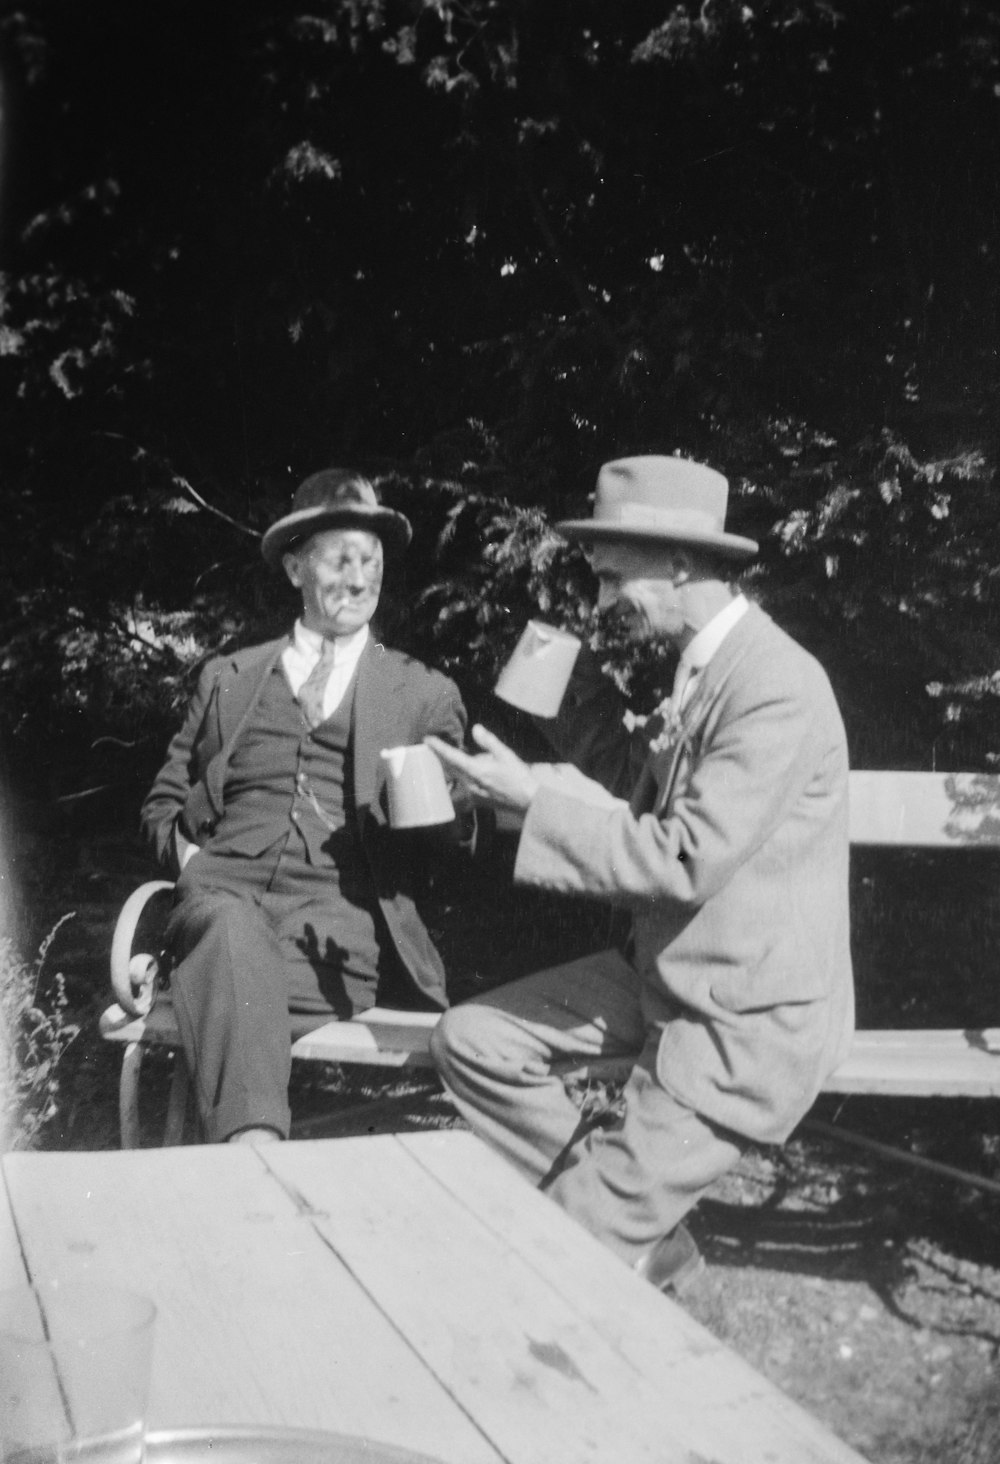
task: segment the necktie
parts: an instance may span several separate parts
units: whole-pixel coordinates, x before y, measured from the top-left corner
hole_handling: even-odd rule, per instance
[[[324,720],[323,704],[327,683],[333,666],[335,643],[324,639],[320,656],[316,664],[297,694],[297,699],[310,728],[318,727]]]

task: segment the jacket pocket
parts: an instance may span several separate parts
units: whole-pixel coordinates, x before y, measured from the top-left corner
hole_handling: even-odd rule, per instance
[[[825,973],[814,960],[786,961],[779,957],[773,960],[766,959],[753,968],[737,967],[715,974],[710,984],[712,999],[723,1010],[737,1014],[768,1010],[783,1005],[813,1002],[829,996],[829,982]]]

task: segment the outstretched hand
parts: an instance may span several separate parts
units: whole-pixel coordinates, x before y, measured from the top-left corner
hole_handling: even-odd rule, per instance
[[[477,802],[490,804],[497,809],[506,809],[521,814],[526,812],[539,786],[529,766],[495,736],[478,724],[472,728],[472,738],[483,751],[475,756],[462,751],[434,736],[424,738],[447,768],[472,795]]]

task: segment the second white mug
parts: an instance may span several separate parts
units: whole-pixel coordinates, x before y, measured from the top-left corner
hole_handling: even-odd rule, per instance
[[[551,718],[557,715],[581,645],[579,639],[568,632],[535,620],[530,620],[495,686],[496,695],[519,709],[544,718]]]

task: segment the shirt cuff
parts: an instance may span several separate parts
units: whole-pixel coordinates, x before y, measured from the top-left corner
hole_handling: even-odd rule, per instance
[[[179,871],[182,871],[191,858],[200,850],[200,846],[186,839],[176,823],[174,827],[175,854]]]

